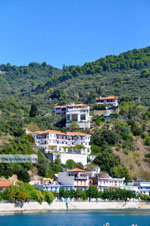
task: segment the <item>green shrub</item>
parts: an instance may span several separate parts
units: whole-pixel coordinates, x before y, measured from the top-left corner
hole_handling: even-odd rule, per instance
[[[47,203],[50,204],[53,202],[54,198],[54,196],[52,192],[48,191],[44,191],[44,198]]]
[[[146,136],[144,140],[144,144],[147,146],[150,146],[150,136]]]

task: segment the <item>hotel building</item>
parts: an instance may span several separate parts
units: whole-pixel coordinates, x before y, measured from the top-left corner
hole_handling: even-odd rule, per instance
[[[68,132],[64,133],[60,131],[51,130],[47,130],[45,131],[41,131],[31,132],[30,134],[35,138],[35,142],[37,146],[45,149],[45,152],[56,152],[54,151],[61,152],[67,152],[71,151],[72,148],[74,152],[81,152],[78,154],[85,154],[87,155],[91,153],[91,149],[90,142],[91,135],[80,132]],[[76,148],[79,150],[76,150],[75,146],[80,147],[81,145],[81,148]]]

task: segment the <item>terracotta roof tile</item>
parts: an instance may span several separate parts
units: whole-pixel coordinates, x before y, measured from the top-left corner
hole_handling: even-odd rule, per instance
[[[99,166],[91,165],[87,165],[87,167],[96,168],[101,168]]]
[[[54,133],[62,135],[66,135],[66,134],[60,131],[50,130],[46,130],[44,131],[39,131],[31,132],[31,134],[41,134]]]
[[[0,187],[8,187],[13,184],[10,182],[4,181],[6,182],[0,182]]]
[[[86,135],[90,136],[92,135],[80,132],[66,132],[67,135],[75,135],[73,136],[77,135],[86,136]]]
[[[86,136],[86,135],[90,136],[92,135],[80,132],[68,132],[64,133],[60,131],[50,130],[46,130],[44,131],[36,131],[28,133],[29,134],[41,134],[54,133],[60,135],[69,135],[74,136],[78,135],[82,136]]]
[[[68,105],[68,108],[77,107],[88,107],[88,105],[86,104],[77,104],[75,105]]]
[[[110,96],[106,97],[101,97],[96,99],[96,101],[105,100],[117,99],[117,97],[115,96]]]
[[[66,108],[66,106],[56,106],[53,108]]]
[[[68,172],[87,172],[87,171],[82,169],[76,168],[75,169],[69,170],[66,171]]]

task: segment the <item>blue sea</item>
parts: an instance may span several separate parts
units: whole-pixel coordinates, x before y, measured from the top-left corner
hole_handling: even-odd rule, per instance
[[[109,225],[107,224],[108,222],[110,226],[129,226],[133,225],[142,226],[150,226],[150,210],[115,210],[117,211],[111,210],[113,211],[83,211],[77,212],[73,211],[59,212],[46,212],[33,214],[20,214],[5,216],[0,216],[0,226],[70,226],[68,225],[75,226],[100,226]]]

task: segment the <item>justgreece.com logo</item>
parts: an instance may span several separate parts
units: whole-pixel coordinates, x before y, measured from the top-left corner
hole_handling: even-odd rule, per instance
[[[0,155],[0,163],[37,163],[38,161],[38,156],[34,154],[32,155],[21,155],[15,154],[17,155],[6,154],[8,155]]]

